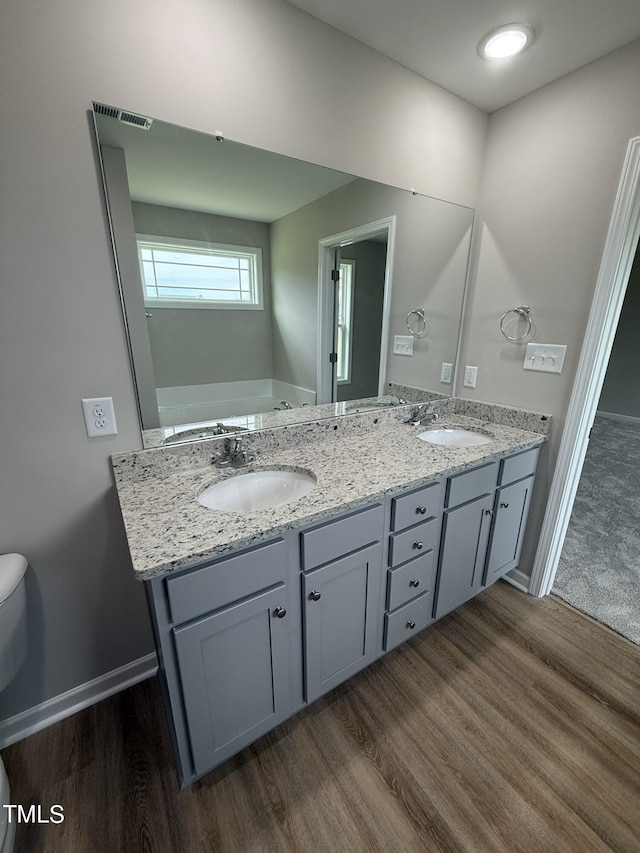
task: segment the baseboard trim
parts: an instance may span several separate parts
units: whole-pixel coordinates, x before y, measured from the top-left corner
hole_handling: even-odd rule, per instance
[[[137,683],[155,675],[158,669],[157,654],[152,653],[107,673],[5,720],[0,722],[0,749],[19,741],[55,723],[105,699]]]
[[[529,593],[530,576],[519,569],[516,568],[503,577],[503,579],[520,590],[526,593]]]
[[[631,423],[640,424],[640,418],[632,416],[599,410],[596,412],[596,416],[599,417],[624,423]]]

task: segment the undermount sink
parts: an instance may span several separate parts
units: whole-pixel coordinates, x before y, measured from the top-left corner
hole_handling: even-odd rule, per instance
[[[492,439],[486,435],[473,431],[460,428],[449,428],[443,427],[424,431],[418,435],[418,438],[429,443],[445,446],[466,447],[477,446],[490,443]]]
[[[198,495],[197,499],[200,504],[208,508],[236,512],[250,512],[268,508],[275,508],[299,499],[310,492],[318,482],[313,474],[301,471],[279,469],[254,471],[236,475],[208,487]]]

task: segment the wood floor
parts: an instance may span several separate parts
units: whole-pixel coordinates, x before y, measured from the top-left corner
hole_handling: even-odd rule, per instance
[[[4,757],[15,803],[63,806],[66,820],[60,824],[19,824],[15,853],[199,853],[206,851],[332,853],[446,851],[514,853],[640,851],[640,648],[551,597],[538,601],[500,583],[328,695],[186,791],[178,790],[157,680],[149,680],[5,750]]]

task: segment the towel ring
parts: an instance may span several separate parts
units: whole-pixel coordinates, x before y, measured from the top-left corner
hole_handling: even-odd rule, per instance
[[[530,310],[529,306],[523,305],[507,311],[502,315],[500,322],[500,330],[506,339],[512,342],[517,342],[525,339],[530,333],[532,329],[532,320],[530,314]],[[504,320],[511,312],[526,320],[527,324],[527,328],[523,334],[519,336],[511,336],[504,330]]]
[[[410,333],[415,337],[421,337],[424,333],[426,329],[427,323],[425,316],[425,312],[423,308],[416,308],[408,312],[406,316],[406,326]],[[413,315],[415,315],[417,319],[411,320],[410,319]]]

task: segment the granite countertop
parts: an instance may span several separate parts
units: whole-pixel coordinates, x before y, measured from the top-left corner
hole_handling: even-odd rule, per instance
[[[439,421],[429,427],[405,424],[407,410],[386,410],[247,435],[244,446],[256,453],[256,461],[238,469],[216,469],[211,463],[212,454],[221,448],[220,439],[118,455],[111,459],[135,575],[145,581],[258,542],[290,529],[384,497],[388,494],[417,486],[499,456],[544,443],[549,426],[549,416],[481,404],[444,405]],[[208,509],[196,502],[198,494],[211,483],[261,469],[291,469],[311,472],[318,481],[311,493],[285,506],[244,513]],[[471,447],[445,447],[422,441],[417,436],[426,429],[456,426],[484,433],[492,439],[489,444]],[[460,413],[470,410],[476,417]]]

